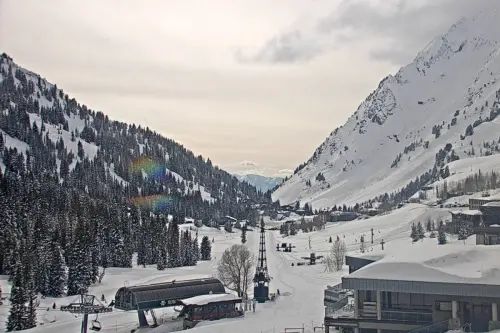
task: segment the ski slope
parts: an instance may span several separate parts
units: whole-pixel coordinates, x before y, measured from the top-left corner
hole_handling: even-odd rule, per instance
[[[194,332],[247,333],[261,332],[265,333],[281,332],[286,328],[305,326],[306,332],[312,332],[314,326],[320,326],[324,317],[323,292],[327,285],[334,285],[339,283],[342,276],[347,273],[347,267],[341,272],[327,272],[321,263],[314,266],[297,266],[296,262],[303,261],[312,251],[319,255],[327,255],[331,245],[328,241],[330,236],[334,239],[339,236],[346,242],[349,254],[360,254],[360,236],[364,234],[367,245],[367,254],[376,253],[380,247],[379,243],[382,239],[386,242],[385,249],[391,249],[392,244],[403,252],[405,246],[413,246],[409,234],[412,222],[426,222],[429,218],[436,221],[449,218],[449,210],[418,204],[410,204],[388,214],[367,219],[341,223],[329,223],[324,230],[304,234],[300,232],[294,236],[283,237],[276,231],[268,231],[266,235],[267,255],[269,270],[272,277],[270,292],[275,292],[279,288],[281,296],[275,301],[257,305],[256,313],[249,312],[242,318],[203,322],[190,331]],[[108,302],[112,299],[118,288],[122,286],[215,275],[216,262],[225,248],[240,243],[240,232],[229,233],[202,226],[199,231],[199,237],[206,235],[215,240],[213,247],[213,260],[209,262],[200,262],[196,267],[186,267],[157,271],[154,266],[125,269],[114,268],[108,269],[102,283],[91,287],[90,292],[99,297],[104,294]],[[44,324],[26,332],[38,333],[59,332],[79,332],[80,318],[59,311],[47,310],[55,301],[58,306],[69,303],[75,297],[67,297],[58,299],[43,298],[38,313],[38,321]],[[103,326],[102,332],[129,332],[137,327],[137,316],[135,312],[116,311],[98,317]],[[179,330],[178,323],[170,321],[175,314],[170,308],[166,311],[157,311],[160,321],[166,323],[155,329],[143,329],[139,332],[163,333]],[[258,246],[258,231],[248,232],[247,246],[256,253]],[[295,247],[292,253],[276,252],[276,244],[282,242],[292,243]],[[0,306],[0,325],[4,325],[8,315],[8,306]],[[4,293],[9,288],[5,275],[0,281]],[[370,231],[373,227],[375,233],[374,244],[370,243]],[[278,225],[282,222],[272,221],[268,225]]]

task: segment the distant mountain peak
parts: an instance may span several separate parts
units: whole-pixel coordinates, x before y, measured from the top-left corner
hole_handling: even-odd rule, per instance
[[[464,159],[483,154],[495,154],[497,150],[484,147],[497,146],[500,124],[494,113],[500,102],[500,21],[494,10],[459,20],[446,33],[433,39],[415,58],[413,62],[401,68],[396,74],[386,76],[342,126],[336,129],[316,150],[307,163],[297,168],[295,174],[274,192],[273,199],[279,199],[283,204],[299,201],[312,203],[315,208],[331,207],[335,205],[361,203],[382,194],[399,190],[415,179],[425,174],[443,166],[447,161],[436,161],[436,155],[450,143],[456,158]],[[469,133],[468,127],[473,127],[473,134]]]

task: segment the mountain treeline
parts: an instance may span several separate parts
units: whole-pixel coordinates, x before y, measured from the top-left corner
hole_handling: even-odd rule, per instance
[[[198,239],[189,232],[180,232],[178,224],[190,217],[208,224],[228,215],[241,219],[255,216],[255,204],[270,202],[270,196],[262,194],[253,187],[213,165],[211,161],[195,155],[181,145],[147,128],[111,120],[101,112],[95,112],[71,99],[64,92],[37,75],[20,68],[6,54],[0,55],[0,274],[9,274],[13,283],[13,299],[18,298],[19,306],[13,308],[13,318],[23,318],[23,323],[12,326],[10,330],[28,328],[33,325],[26,321],[29,317],[22,309],[30,304],[27,300],[37,293],[49,296],[85,292],[90,284],[96,282],[103,267],[131,267],[133,254],[137,253],[138,264],[156,264],[159,269],[195,264],[200,255]]]

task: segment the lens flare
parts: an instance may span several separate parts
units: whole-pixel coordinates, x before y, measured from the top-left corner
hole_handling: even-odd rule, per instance
[[[173,204],[173,200],[171,197],[164,195],[148,195],[150,196],[135,197],[131,199],[132,204],[141,208],[151,210],[155,212],[164,212],[168,210]]]
[[[159,163],[148,157],[143,156],[137,159],[131,163],[130,168],[130,172],[143,172],[148,178],[152,178],[158,180],[163,179],[166,175],[166,166],[160,163]]]

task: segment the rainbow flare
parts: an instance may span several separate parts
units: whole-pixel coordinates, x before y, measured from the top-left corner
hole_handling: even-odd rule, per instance
[[[131,198],[131,203],[135,205],[144,209],[148,209],[154,212],[164,212],[168,210],[172,205],[174,201],[171,197],[164,195],[150,195],[148,196],[144,196]]]
[[[159,180],[164,179],[167,170],[164,164],[159,163],[148,157],[144,156],[137,159],[131,163],[129,170],[134,173],[139,172],[139,173],[143,171],[147,176],[147,177]]]

